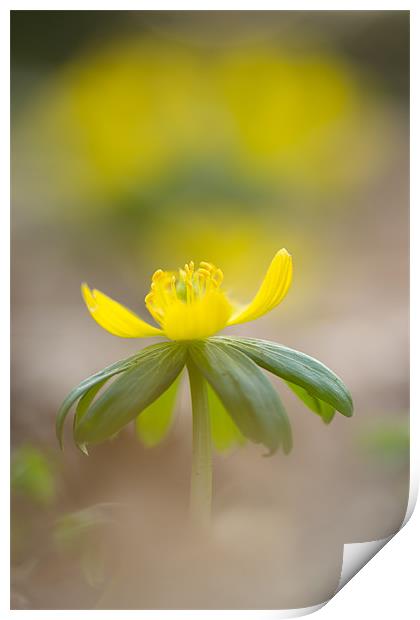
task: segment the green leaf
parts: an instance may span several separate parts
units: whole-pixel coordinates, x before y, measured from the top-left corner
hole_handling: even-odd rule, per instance
[[[246,439],[242,434],[228,413],[215,392],[207,383],[212,439],[213,444],[216,450],[220,452],[225,452],[237,446],[246,443]]]
[[[86,378],[70,392],[59,409],[56,419],[56,435],[62,450],[63,446],[63,432],[65,420],[72,407],[76,402],[80,398],[96,385],[100,383],[104,384],[109,379],[113,376],[127,370],[135,365],[142,355],[144,351],[140,351],[134,355],[119,361]]]
[[[180,380],[176,379],[173,383],[163,394],[143,411],[136,419],[136,431],[138,436],[142,443],[148,447],[152,447],[158,444],[165,438],[169,431],[173,418],[173,413]]]
[[[194,362],[215,391],[235,423],[243,435],[255,443],[261,443],[268,447],[271,455],[281,444],[285,453],[289,452],[292,446],[290,425],[286,414],[277,393],[266,376],[259,369],[257,365],[239,350],[220,341],[208,340],[194,342],[190,345],[189,352]]]
[[[79,423],[93,401],[97,394],[100,390],[105,384],[109,380],[106,378],[94,385],[85,393],[79,401],[77,405],[73,423],[73,432],[76,427],[77,423]],[[88,455],[87,448],[85,444],[78,444],[79,449],[85,454]]]
[[[286,384],[307,407],[321,417],[325,424],[329,424],[332,420],[335,414],[335,410],[332,406],[325,402],[315,397],[310,395],[305,389],[295,384],[286,381]]]
[[[222,343],[245,354],[257,364],[288,382],[301,387],[311,396],[329,405],[347,417],[353,416],[353,403],[350,393],[340,378],[319,361],[305,354],[272,342],[262,340],[241,338],[215,337],[210,340]]]
[[[113,436],[160,396],[172,383],[185,365],[186,357],[186,346],[175,342],[166,342],[152,345],[143,350],[137,359],[135,365],[115,380],[90,406],[81,418],[76,423],[73,435],[77,444],[98,443]]]

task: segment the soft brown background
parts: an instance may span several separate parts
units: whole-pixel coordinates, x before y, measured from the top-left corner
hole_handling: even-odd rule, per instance
[[[12,469],[12,561],[13,567],[12,608],[281,608],[310,606],[331,597],[340,577],[343,543],[380,539],[396,531],[404,517],[408,493],[407,431],[408,405],[408,12],[279,12],[275,13],[19,12],[12,15],[13,298]],[[191,441],[188,390],[184,384],[173,429],[162,446],[144,449],[129,427],[115,440],[93,449],[88,459],[72,446],[69,427],[64,455],[59,452],[54,433],[54,415],[67,392],[84,377],[148,343],[114,338],[92,323],[81,300],[78,287],[84,279],[146,316],[142,301],[154,268],[172,268],[187,260],[213,260],[224,269],[228,289],[245,301],[253,294],[274,251],[285,245],[293,255],[296,275],[288,297],[271,315],[230,332],[275,340],[321,359],[344,379],[354,396],[355,414],[351,420],[338,415],[328,428],[276,381],[291,419],[295,445],[291,455],[262,458],[262,450],[252,445],[215,457],[214,522],[210,535],[202,536],[190,530],[187,513]],[[244,74],[232,71],[227,89],[240,94],[234,118],[244,118],[243,141],[234,142],[232,110],[214,87],[219,64],[234,55],[243,55]],[[70,529],[68,545],[60,544],[59,522],[83,508],[81,529]],[[257,122],[266,136],[258,147],[244,140]],[[280,87],[286,117],[268,110]],[[152,56],[150,75],[135,72],[147,49]],[[38,472],[25,457],[29,445],[43,462]],[[281,73],[274,59],[279,58],[289,67]],[[261,68],[249,68],[260,53]]]

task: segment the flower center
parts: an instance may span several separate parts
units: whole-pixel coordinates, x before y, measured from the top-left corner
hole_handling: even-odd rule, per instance
[[[191,261],[176,272],[157,270],[152,277],[151,289],[145,299],[146,306],[152,316],[162,327],[165,333],[170,339],[179,340],[202,339],[214,334],[225,326],[232,312],[232,307],[221,288],[223,277],[222,271],[210,263],[201,261],[198,269],[193,268],[195,264]]]

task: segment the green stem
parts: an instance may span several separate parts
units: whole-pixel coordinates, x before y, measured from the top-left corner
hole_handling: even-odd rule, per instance
[[[210,521],[212,496],[212,449],[210,419],[208,401],[207,387],[204,379],[194,363],[190,359],[188,366],[191,394],[193,431],[191,487],[190,502],[191,517],[194,523],[200,526],[207,526]]]

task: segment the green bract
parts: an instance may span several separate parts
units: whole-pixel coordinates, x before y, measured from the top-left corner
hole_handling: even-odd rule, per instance
[[[139,439],[147,446],[152,447],[160,443],[169,431],[172,421],[173,415],[179,384],[179,377],[172,384],[163,394],[137,416],[136,421],[136,429]]]
[[[87,406],[80,417],[77,413],[74,428],[74,437],[77,444],[98,443],[113,436],[158,398],[172,383],[185,365],[186,359],[186,347],[173,342],[154,345],[143,350],[137,359],[135,365],[124,372],[102,393]]]
[[[319,361],[305,354],[269,341],[245,338],[233,338],[219,337],[212,340],[224,343],[240,350],[251,358],[260,366],[285,380],[297,395],[309,408],[317,413],[327,422],[332,419],[332,413],[336,410],[349,418],[353,412],[353,403],[350,393],[340,378]]]
[[[287,455],[292,446],[291,431],[287,415],[276,391],[260,367],[282,378],[303,403],[326,423],[330,423],[336,410],[346,416],[352,416],[353,403],[349,392],[341,380],[329,369],[318,361],[302,353],[274,343],[256,339],[225,337],[211,337],[204,340],[159,343],[149,346],[135,355],[110,366],[81,382],[66,398],[57,416],[57,435],[61,446],[64,422],[72,406],[77,403],[73,427],[74,440],[82,450],[86,450],[86,445],[98,443],[114,436],[131,421],[135,420],[139,437],[148,445],[155,445],[165,436],[170,427],[172,411],[176,396],[176,379],[186,364],[193,365],[208,383],[212,435],[214,447],[224,450],[247,439],[264,445],[273,454],[280,446]],[[107,381],[116,376],[107,388]]]
[[[218,395],[224,406],[243,435],[253,442],[265,444],[272,453],[281,445],[285,453],[289,452],[292,446],[291,433],[288,418],[279,397],[266,376],[259,369],[253,361],[239,350],[227,344],[223,341],[209,340],[194,343],[190,346],[189,353],[193,361]]]

